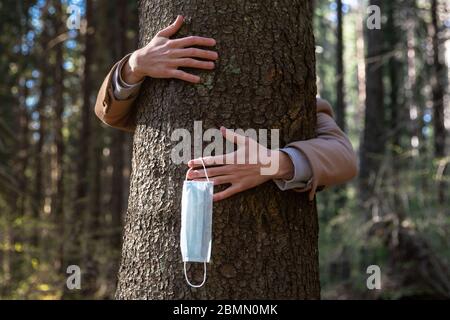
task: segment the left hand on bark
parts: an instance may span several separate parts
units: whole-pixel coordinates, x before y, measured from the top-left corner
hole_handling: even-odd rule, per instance
[[[209,179],[216,185],[228,184],[230,186],[224,190],[214,194],[213,199],[215,201],[223,200],[238,193],[255,187],[272,179],[291,179],[294,173],[294,167],[292,162],[288,155],[281,151],[268,149],[253,139],[236,133],[221,126],[221,132],[225,139],[237,145],[237,150],[228,154],[201,158],[190,160],[188,163],[190,170],[187,177],[197,181],[205,181],[206,177],[202,165],[201,159],[203,159]],[[274,166],[275,170],[267,170],[267,168]]]

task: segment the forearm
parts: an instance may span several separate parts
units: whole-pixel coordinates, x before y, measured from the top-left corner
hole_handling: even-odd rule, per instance
[[[136,96],[136,94],[128,96],[128,98],[123,100],[116,98],[116,94],[114,92],[114,74],[120,64],[128,58],[128,54],[120,61],[114,65],[104,80],[98,93],[95,106],[95,113],[100,120],[106,124],[115,128],[127,131],[134,131],[135,127],[134,120],[134,109],[133,107]]]
[[[128,55],[115,65],[105,79],[99,91],[95,107],[95,114],[105,123],[116,128],[133,132],[135,128],[134,119],[135,111],[133,106],[141,84],[145,77],[169,79],[174,78],[193,83],[200,83],[200,77],[181,70],[182,67],[209,70],[214,69],[214,62],[219,57],[215,51],[195,48],[199,47],[213,47],[216,43],[214,39],[196,36],[191,36],[183,38],[171,39],[183,25],[183,16],[178,16],[175,22],[157,33],[153,39],[145,46]]]
[[[345,134],[340,130],[331,116],[325,112],[320,112],[317,116],[317,138],[303,141],[296,141],[288,144],[288,146],[296,149],[302,152],[308,160],[311,167],[312,175],[310,186],[310,199],[312,199],[317,187],[322,186],[328,186],[343,183],[353,178],[357,173],[357,164],[356,155],[350,142]]]

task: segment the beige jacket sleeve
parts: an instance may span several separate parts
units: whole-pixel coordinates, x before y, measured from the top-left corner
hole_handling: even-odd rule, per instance
[[[321,101],[317,106],[317,125],[316,129],[317,137],[312,139],[301,141],[296,141],[288,144],[287,147],[293,147],[301,151],[308,160],[312,170],[312,177],[305,188],[295,190],[302,192],[309,191],[309,199],[312,201],[317,190],[327,186],[335,185],[343,183],[355,177],[358,171],[357,164],[357,158],[350,141],[347,137],[337,125],[333,118],[332,108],[328,103]]]
[[[356,155],[349,140],[346,136],[339,128],[333,118],[333,114],[331,106],[322,100],[317,105],[317,137],[309,140],[301,141],[296,141],[288,144],[286,147],[293,147],[301,151],[308,160],[313,172],[312,178],[308,182],[306,188],[293,190],[301,192],[309,191],[309,198],[313,201],[316,191],[324,187],[343,183],[355,177],[357,173],[357,162]],[[135,131],[135,111],[133,107],[136,97],[135,95],[126,100],[117,100],[114,96],[112,82],[113,73],[120,60],[107,75],[99,91],[96,102],[95,108],[95,112],[98,118],[108,125],[115,128],[131,132]],[[129,59],[127,56],[122,59]]]
[[[117,100],[114,95],[112,83],[113,73],[115,69],[120,63],[123,60],[128,59],[129,55],[126,55],[122,60],[115,64],[106,77],[103,82],[98,93],[95,106],[95,113],[100,120],[111,127],[131,132],[135,131],[135,109],[133,106],[137,95],[133,96],[126,100]]]

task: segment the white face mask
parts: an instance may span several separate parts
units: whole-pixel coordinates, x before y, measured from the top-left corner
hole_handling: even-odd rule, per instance
[[[201,160],[207,181],[191,181],[185,180],[183,186],[181,220],[180,245],[184,264],[184,273],[187,283],[191,286],[197,288],[203,286],[206,280],[206,263],[210,261],[211,249],[212,225],[213,189],[214,183],[210,182],[206,172],[205,164]],[[202,283],[198,285],[193,285],[189,280],[186,273],[186,262],[204,262],[204,275]]]

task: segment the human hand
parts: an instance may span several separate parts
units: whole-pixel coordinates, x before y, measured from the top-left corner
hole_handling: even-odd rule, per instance
[[[196,36],[191,36],[178,39],[168,39],[172,36],[181,28],[184,18],[179,15],[174,23],[162,30],[144,47],[133,52],[122,70],[122,77],[126,83],[133,84],[139,82],[146,76],[154,78],[175,78],[194,83],[200,82],[200,77],[178,69],[180,67],[185,67],[209,70],[215,69],[214,61],[218,59],[218,54],[214,51],[192,48],[192,46],[201,46],[210,47],[216,44],[215,39]],[[194,58],[200,58],[201,60]]]
[[[206,167],[206,172],[209,179],[215,185],[229,184],[230,186],[224,190],[214,194],[213,199],[215,201],[223,200],[235,194],[255,187],[263,183],[272,179],[291,179],[294,173],[294,167],[292,162],[288,155],[281,151],[268,149],[253,139],[236,133],[221,126],[221,133],[225,138],[238,146],[237,150],[229,154],[194,159],[187,162],[190,169],[186,178],[198,181],[205,181],[206,177],[202,165],[202,159]],[[275,165],[275,170],[266,170],[267,174],[263,174],[265,169]]]

